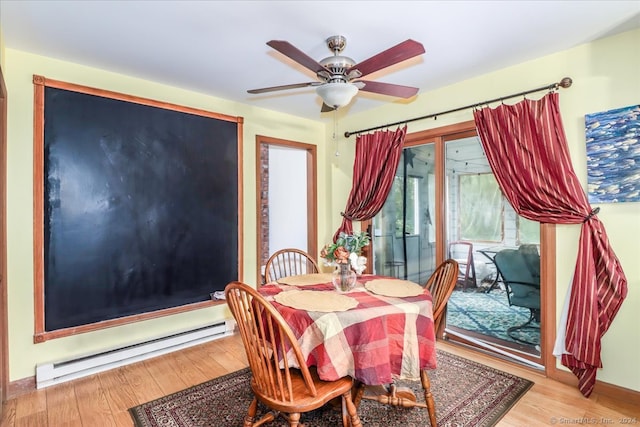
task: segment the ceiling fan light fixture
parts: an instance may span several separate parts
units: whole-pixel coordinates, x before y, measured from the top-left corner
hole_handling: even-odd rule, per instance
[[[316,88],[316,92],[323,100],[325,104],[331,107],[338,108],[343,107],[349,104],[358,91],[358,87],[352,83],[336,82],[334,83],[327,83]]]

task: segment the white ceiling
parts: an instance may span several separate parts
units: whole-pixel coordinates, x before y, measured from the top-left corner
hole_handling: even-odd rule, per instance
[[[319,111],[322,103],[312,87],[255,95],[247,94],[248,89],[316,81],[314,74],[266,45],[269,40],[286,40],[317,61],[330,55],[324,40],[331,35],[343,35],[348,39],[344,54],[359,62],[409,38],[423,43],[426,54],[367,76],[371,80],[417,87],[424,92],[569,48],[616,33],[640,27],[640,0],[568,1],[263,1],[115,1],[0,0],[0,23],[6,48],[24,51],[137,77],[251,105],[280,111],[317,120],[333,116]],[[347,108],[347,113],[360,112],[398,100],[391,97],[360,92]]]

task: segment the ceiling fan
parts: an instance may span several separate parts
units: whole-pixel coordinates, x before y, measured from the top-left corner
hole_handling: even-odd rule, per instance
[[[327,46],[334,54],[318,62],[288,42],[281,40],[267,41],[267,45],[312,71],[316,73],[318,81],[277,86],[248,90],[248,93],[255,94],[306,87],[316,87],[316,91],[323,100],[322,112],[327,112],[348,105],[359,90],[403,98],[410,98],[418,92],[418,88],[366,80],[360,80],[360,78],[395,64],[425,53],[425,49],[421,43],[409,39],[358,63],[348,57],[340,55],[346,44],[346,37],[336,35],[326,39]]]

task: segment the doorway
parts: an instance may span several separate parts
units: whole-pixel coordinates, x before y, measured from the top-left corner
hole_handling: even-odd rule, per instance
[[[524,316],[523,324],[528,318],[529,309],[511,306],[505,285],[498,274],[491,251],[524,244],[533,245],[538,252],[538,277],[540,277],[540,255],[544,256],[544,245],[540,244],[540,225],[518,217],[503,197],[494,178],[476,134],[475,125],[472,121],[408,135],[405,142],[403,155],[397,169],[393,187],[383,208],[372,222],[374,259],[373,266],[375,274],[388,275],[424,284],[437,265],[448,258],[458,259],[463,267],[456,290],[448,306],[444,338],[481,348],[539,368],[543,366],[541,328],[544,318],[536,313],[537,330],[530,331],[536,341],[529,343],[513,340],[507,332],[514,320]],[[462,242],[468,250],[464,257],[454,254],[450,243]],[[469,320],[462,317],[478,306],[486,311]]]
[[[436,238],[433,214],[435,210],[435,156],[433,143],[404,148],[402,153],[390,192],[380,212],[373,218],[373,253],[374,273],[399,278],[424,284],[435,269],[435,250]]]
[[[317,162],[315,145],[257,135],[256,140],[257,237],[258,283],[263,283],[264,267],[270,255],[279,249],[288,248],[298,248],[308,253],[317,260],[317,239],[316,168]]]
[[[456,288],[450,298],[446,316],[446,332],[454,339],[472,341],[475,345],[500,353],[504,352],[527,363],[539,365],[541,361],[540,294],[540,224],[518,216],[503,195],[489,165],[478,137],[474,135],[460,136],[445,139],[445,199],[447,257],[457,260],[460,266],[460,272]]]

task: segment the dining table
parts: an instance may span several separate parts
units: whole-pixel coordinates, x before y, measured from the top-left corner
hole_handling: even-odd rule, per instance
[[[258,290],[277,310],[291,328],[297,339],[308,366],[314,366],[321,380],[332,381],[347,376],[354,378],[354,403],[359,406],[361,399],[375,400],[381,403],[405,407],[424,407],[428,409],[432,426],[435,426],[435,407],[427,371],[436,368],[436,342],[433,321],[431,295],[428,290],[413,282],[384,276],[365,274],[357,277],[355,287],[347,291],[339,291],[333,286],[331,274],[318,273],[286,277],[261,286]],[[410,389],[395,387],[396,379],[421,380],[425,401],[421,403]],[[296,364],[292,356],[288,362]]]

